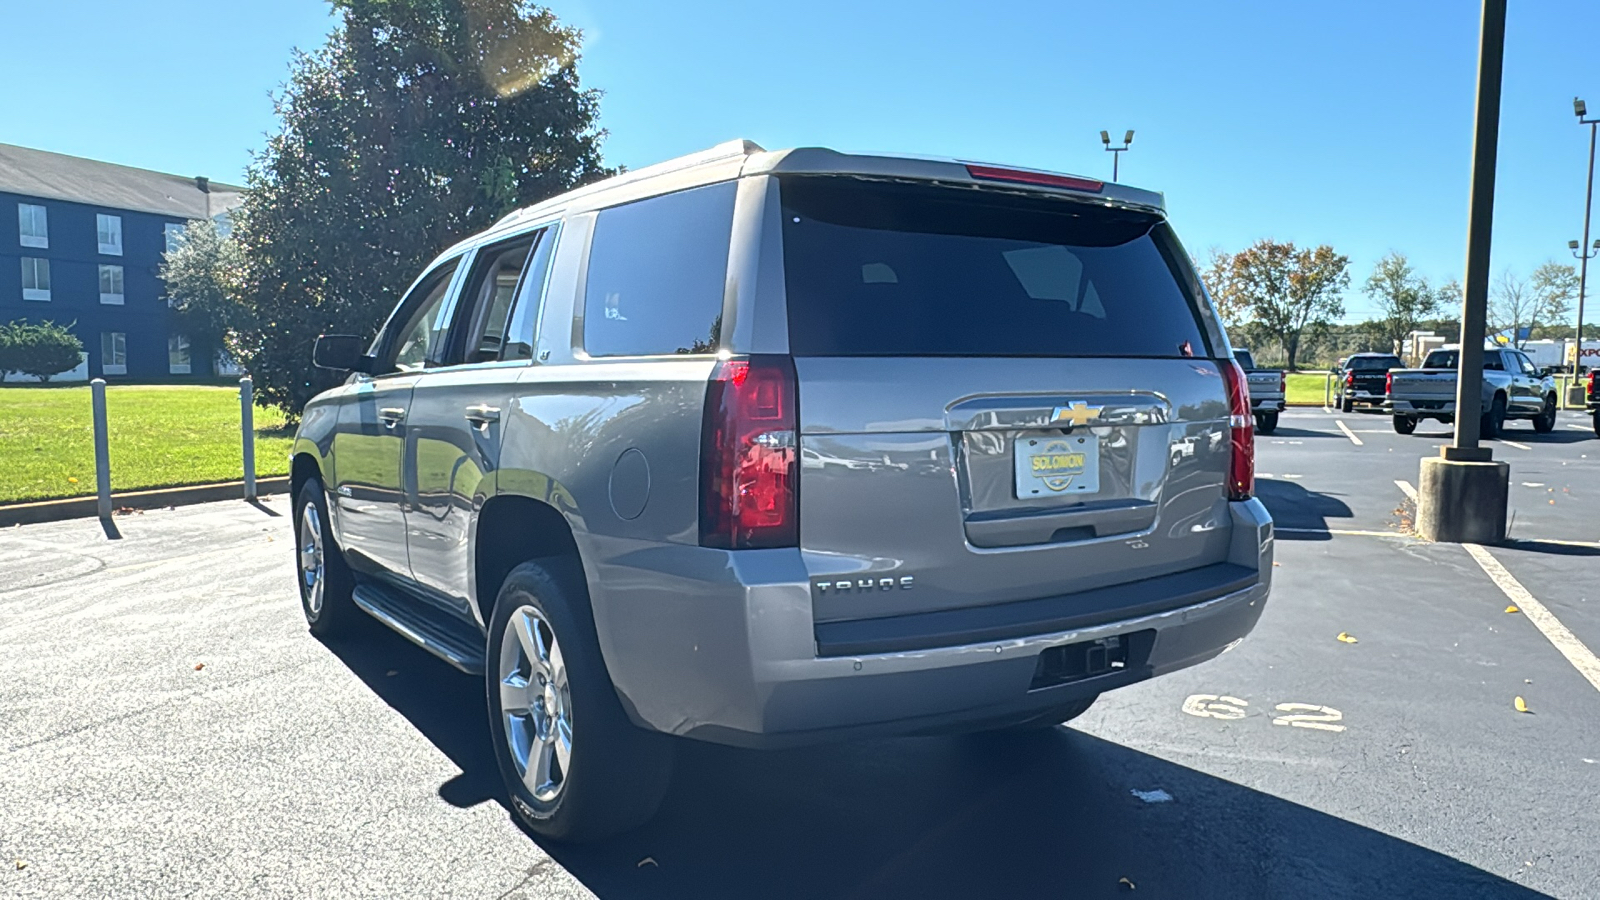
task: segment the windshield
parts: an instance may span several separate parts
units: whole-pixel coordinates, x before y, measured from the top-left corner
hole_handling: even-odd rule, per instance
[[[1235,358],[1239,365],[1247,370],[1252,370],[1256,368],[1253,358],[1249,350],[1241,349],[1235,349],[1234,354]]]
[[[1088,356],[1173,357],[1206,355],[1193,304],[1171,262],[1182,253],[1159,216],[1037,197],[830,177],[792,177],[781,180],[784,256],[791,352],[805,356]]]

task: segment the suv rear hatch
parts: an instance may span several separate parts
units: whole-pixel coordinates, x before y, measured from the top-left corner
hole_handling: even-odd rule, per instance
[[[1226,563],[1231,532],[1228,504],[1234,438],[1249,444],[1248,420],[1231,433],[1229,381],[1240,370],[1206,343],[1182,250],[1161,215],[1065,194],[795,175],[781,177],[783,248],[789,335],[799,392],[799,541],[810,577],[821,652],[829,653],[827,624],[909,616],[963,644],[960,611],[985,610],[1013,620],[1017,634],[1056,630],[1064,611],[1109,622],[1136,612],[1191,602],[1256,574]],[[845,640],[836,652],[872,652]],[[905,649],[890,640],[878,649]]]

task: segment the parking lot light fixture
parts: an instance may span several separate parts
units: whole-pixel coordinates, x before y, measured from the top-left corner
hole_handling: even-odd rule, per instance
[[[1109,131],[1101,130],[1100,135],[1106,151],[1113,153],[1113,182],[1118,180],[1120,154],[1128,150],[1134,136],[1134,132],[1131,128],[1125,132],[1121,147],[1112,146]]]

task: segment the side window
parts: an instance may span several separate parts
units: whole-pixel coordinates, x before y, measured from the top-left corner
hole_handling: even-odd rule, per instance
[[[1537,376],[1537,367],[1528,359],[1524,353],[1518,352],[1516,355],[1518,361],[1524,374],[1531,376]]]
[[[533,356],[537,325],[545,287],[558,238],[559,229],[552,227],[540,233],[513,306],[502,342],[500,359],[505,360],[531,360]]]
[[[433,363],[440,357],[449,327],[448,289],[459,260],[452,260],[436,269],[407,296],[400,308],[404,317],[390,324],[396,326],[392,337],[387,342],[387,364],[379,368],[380,372],[416,372]]]
[[[519,280],[538,234],[526,234],[498,244],[481,248],[477,253],[473,271],[463,292],[457,315],[460,335],[441,362],[448,364],[488,362],[499,359],[509,315]]]
[[[736,186],[728,181],[602,210],[597,216],[588,262],[583,309],[584,350],[593,357],[712,353],[718,347]]]

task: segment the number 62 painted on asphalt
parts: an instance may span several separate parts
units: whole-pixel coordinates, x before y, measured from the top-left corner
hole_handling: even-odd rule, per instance
[[[1320,705],[1292,702],[1276,704],[1274,711],[1284,714],[1272,717],[1272,724],[1337,732],[1345,731],[1346,725],[1336,723],[1342,722],[1342,714],[1339,710]],[[1181,707],[1182,712],[1197,717],[1230,720],[1244,719],[1248,714],[1248,700],[1225,695],[1195,694],[1185,698]]]

